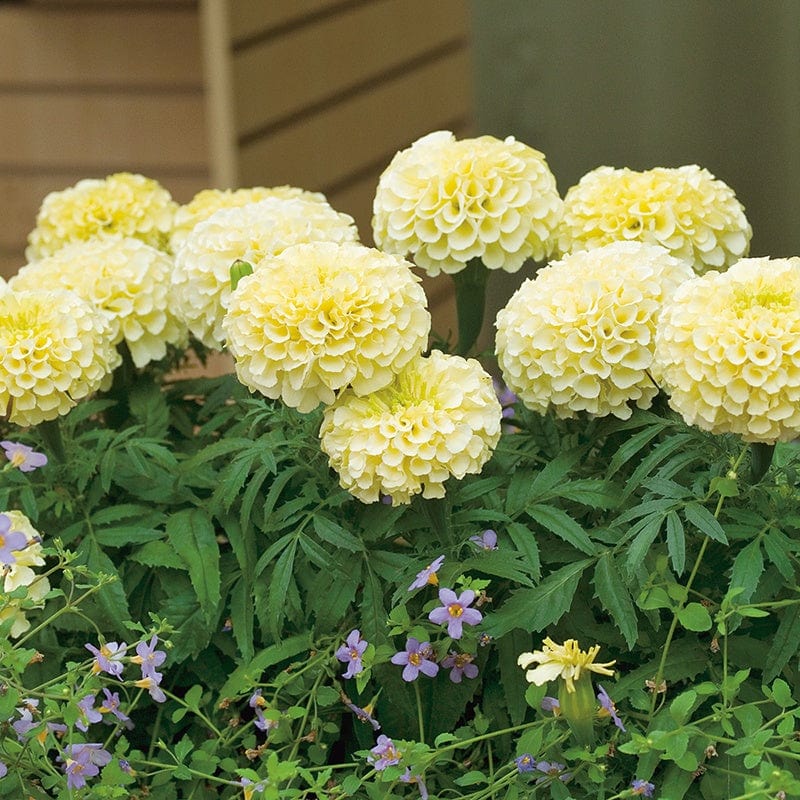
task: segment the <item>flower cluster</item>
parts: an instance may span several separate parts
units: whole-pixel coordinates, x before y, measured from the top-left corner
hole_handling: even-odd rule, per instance
[[[433,276],[441,273],[458,273],[473,259],[480,259],[487,268],[516,272],[528,258],[543,260],[553,249],[552,235],[561,217],[562,202],[543,154],[510,137],[502,141],[490,136],[457,141],[450,131],[437,131],[419,139],[407,149],[397,153],[380,178],[373,206],[373,237],[381,249],[403,255],[411,253],[416,264]]]
[[[522,774],[529,773],[544,773],[537,777],[536,783],[541,784],[556,779],[567,782],[572,778],[571,774],[565,771],[566,767],[563,763],[543,760],[537,762],[528,752],[518,757],[514,760],[518,772]]]
[[[243,384],[272,398],[280,398],[288,405],[308,413],[321,403],[330,405],[339,392],[349,386],[357,397],[383,389],[426,345],[431,323],[424,292],[408,263],[399,257],[353,243],[317,242],[290,247],[274,258],[268,259],[252,274],[242,279],[229,301],[229,309],[223,323],[229,349],[235,357],[237,375]]]
[[[358,235],[352,218],[336,211],[323,201],[301,197],[287,198],[269,197],[263,200],[238,207],[222,208],[194,227],[176,253],[173,281],[178,313],[194,336],[209,347],[221,349],[224,341],[222,321],[228,306],[231,293],[230,269],[235,260],[244,260],[256,268],[267,257],[280,255],[289,246],[312,242],[356,242]]]
[[[703,273],[708,269],[725,268],[747,254],[752,232],[742,207],[731,188],[697,165],[689,165],[676,168],[656,168],[642,172],[604,166],[591,171],[566,193],[564,211],[558,234],[558,246],[561,254],[602,246],[614,241],[635,240],[663,246],[675,256],[692,263],[696,272]]]
[[[176,207],[169,192],[153,180],[140,175],[122,172],[110,175],[103,179],[85,179],[64,190],[50,193],[45,198],[37,216],[35,229],[28,235],[27,261],[34,261],[53,254],[68,243],[87,240],[103,233],[114,233],[137,238],[158,249],[166,249]]]
[[[104,315],[108,321],[112,343],[126,342],[135,365],[139,367],[163,358],[168,344],[177,344],[184,336],[184,329],[174,315],[171,288],[172,258],[166,254],[132,237],[109,235],[65,246],[53,255],[27,265],[9,282],[12,291],[34,290],[42,286],[72,290]]]
[[[647,409],[659,390],[649,373],[653,361],[655,332],[660,308],[680,284],[694,277],[689,265],[669,255],[663,248],[636,242],[616,242],[598,249],[573,253],[541,270],[534,279],[525,281],[497,317],[497,356],[505,381],[527,407],[544,414],[551,406],[562,419],[584,411],[594,416],[614,415],[625,420],[632,414],[630,402]]]
[[[94,674],[104,673],[116,678],[121,678],[126,661],[140,666],[141,678],[132,680],[132,685],[138,688],[147,690],[153,700],[157,702],[166,702],[166,696],[160,686],[164,675],[156,669],[166,661],[166,652],[156,649],[158,638],[154,633],[149,642],[141,641],[136,645],[134,656],[128,656],[128,645],[124,642],[102,642],[99,648],[89,643],[84,646],[94,655],[91,668]]]
[[[339,476],[341,485],[365,503],[376,502],[382,493],[391,497],[394,505],[410,502],[412,496],[420,493],[427,498],[445,496],[444,483],[451,475],[459,479],[465,475],[479,473],[499,440],[502,413],[489,376],[475,360],[446,355],[434,349],[429,357],[413,360],[386,388],[362,398],[351,391],[344,392],[325,412],[320,432],[321,446]]]
[[[733,433],[750,442],[790,441],[800,436],[800,258],[782,259],[755,258],[742,260],[723,273],[711,272],[683,285],[663,309],[656,340],[656,375],[670,393],[670,405],[683,416],[686,422],[717,434]]]

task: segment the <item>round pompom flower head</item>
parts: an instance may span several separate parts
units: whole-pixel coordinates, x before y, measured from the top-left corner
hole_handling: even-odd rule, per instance
[[[278,255],[292,245],[313,242],[356,242],[358,234],[352,217],[336,211],[326,203],[314,199],[269,197],[263,200],[238,207],[222,208],[194,227],[176,254],[173,281],[178,313],[186,323],[191,333],[208,347],[222,349],[225,336],[221,324],[231,296],[230,268],[236,260],[246,261],[256,268],[266,257]]]
[[[65,414],[81,399],[110,384],[112,370],[122,361],[111,342],[109,326],[106,317],[73,292],[65,290],[41,290],[37,291],[9,291],[0,296],[0,414],[8,416],[11,422],[23,426],[36,425]]]
[[[676,168],[656,168],[641,172],[604,166],[591,171],[566,193],[564,211],[558,234],[558,247],[561,254],[603,246],[614,241],[636,240],[665,247],[673,255],[691,263],[698,274],[710,269],[724,269],[747,254],[752,232],[741,205],[730,187],[696,164]]]
[[[287,405],[307,413],[321,404],[333,404],[338,392],[349,386],[359,396],[384,388],[405,365],[426,347],[430,324],[425,295],[418,278],[402,258],[360,245],[319,242],[292,247],[275,257],[264,261],[253,274],[243,277],[231,297],[223,325],[228,347],[235,359],[237,376],[244,385],[273,399],[281,398]]]
[[[800,257],[786,259],[753,258],[741,260],[724,273],[710,272],[681,286],[663,309],[656,338],[656,374],[669,393],[669,404],[690,424],[716,434],[731,433],[741,436],[744,441],[770,444],[796,439],[800,434]]]
[[[448,131],[437,131],[424,136],[394,157],[380,178],[373,206],[373,235],[378,248],[403,255],[411,254],[416,264],[433,277],[442,272],[452,274],[463,270],[471,259],[480,259],[487,268],[516,272],[528,258],[543,260],[552,250],[552,235],[560,219],[562,202],[543,154],[511,137],[502,140],[489,136],[458,140]]]
[[[124,173],[111,174],[104,179],[85,179],[64,190],[50,193],[45,197],[37,216],[35,229],[29,234],[26,255],[29,262],[51,255],[68,243],[87,240],[103,233],[109,233],[135,237],[158,249],[166,249],[174,215],[177,205],[172,199],[170,193],[156,181],[138,174]]]
[[[132,237],[106,235],[65,246],[53,255],[27,265],[9,282],[12,290],[34,290],[44,285],[72,290],[104,314],[109,322],[112,343],[116,345],[125,340],[137,368],[165,357],[168,344],[178,344],[185,335],[185,329],[174,315],[171,289],[172,257]]]
[[[649,373],[653,360],[656,323],[662,305],[682,283],[695,277],[690,265],[669,255],[662,247],[634,242],[617,242],[595,250],[576,252],[546,267],[520,287],[497,317],[496,351],[505,382],[527,407],[544,415],[551,406],[560,418],[570,418],[583,411],[597,417],[611,415],[625,420],[632,414],[630,403],[647,409],[659,390]]]
[[[490,457],[499,440],[502,411],[493,389],[491,378],[477,361],[444,354],[434,349],[429,356],[416,358],[385,388],[362,398],[347,390],[325,411],[320,433],[322,450],[328,455],[331,466],[337,471],[342,486],[364,503],[377,502],[382,494],[390,497],[393,505],[409,503],[412,496],[422,493],[425,498],[444,497],[444,483],[451,476],[460,480],[465,474],[478,474]]]

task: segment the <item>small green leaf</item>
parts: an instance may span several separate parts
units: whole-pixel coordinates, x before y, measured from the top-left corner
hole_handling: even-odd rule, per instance
[[[690,717],[693,706],[697,699],[697,693],[691,689],[682,693],[672,701],[669,708],[669,712],[672,717],[679,725],[683,725]]]
[[[679,622],[685,629],[698,632],[709,630],[712,626],[712,619],[707,609],[699,603],[693,602],[688,604],[682,609],[677,614]]]
[[[728,543],[727,537],[721,525],[711,512],[703,506],[698,503],[689,503],[683,509],[686,520],[693,525],[702,533],[714,540],[724,544]]]

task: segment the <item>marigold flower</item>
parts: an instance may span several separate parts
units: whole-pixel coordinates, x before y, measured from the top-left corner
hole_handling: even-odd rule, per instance
[[[689,165],[676,168],[656,168],[642,172],[605,166],[591,171],[566,193],[564,211],[558,234],[558,246],[561,254],[602,246],[614,241],[636,240],[665,247],[673,255],[691,263],[699,274],[711,268],[725,268],[747,254],[752,232],[742,207],[731,188],[697,165]]]
[[[337,393],[349,386],[358,397],[384,388],[409,361],[418,355],[426,345],[431,323],[421,282],[402,258],[360,245],[318,242],[294,246],[273,259],[265,260],[253,274],[243,278],[230,298],[230,307],[223,324],[229,348],[235,358],[238,379],[249,388],[305,412],[334,401]]]
[[[235,260],[244,260],[256,268],[267,256],[276,256],[292,245],[311,242],[356,242],[358,234],[352,218],[336,211],[325,203],[300,197],[286,199],[271,197],[239,207],[222,208],[194,227],[176,253],[173,280],[178,312],[194,336],[209,347],[221,349],[224,339],[222,323],[231,296],[230,269]]]
[[[428,358],[420,357],[408,365],[386,388],[365,397],[358,397],[351,391],[344,392],[325,412],[320,432],[322,450],[329,456],[331,466],[338,472],[341,485],[364,503],[377,502],[381,493],[390,496],[394,505],[409,503],[412,496],[421,493],[425,498],[445,496],[444,482],[452,475],[458,479],[480,472],[500,438],[501,409],[493,390],[491,379],[477,361],[443,354],[435,349]]]
[[[497,316],[496,350],[505,381],[527,407],[544,415],[551,406],[559,418],[569,418],[582,411],[598,417],[611,414],[624,420],[631,416],[630,402],[647,409],[659,390],[649,373],[653,360],[655,331],[660,308],[680,284],[694,277],[689,265],[669,255],[663,248],[636,242],[617,242],[595,250],[574,253],[548,266],[523,284]]]
[[[108,323],[103,315],[74,293],[63,290],[40,290],[36,291],[9,291],[0,296],[0,414],[8,414],[10,421],[22,426],[35,425],[67,413],[81,399],[110,383],[110,373],[120,362],[120,357],[110,340]]]
[[[560,219],[562,202],[543,154],[511,137],[501,140],[488,136],[457,141],[450,131],[437,131],[424,136],[406,149],[396,154],[380,178],[373,206],[373,235],[378,248],[403,255],[411,253],[416,264],[433,276],[441,273],[458,273],[473,259],[480,259],[487,268],[516,272],[528,258],[543,260],[553,249],[552,234]]]
[[[595,663],[595,659],[600,649],[599,645],[591,646],[587,652],[580,649],[577,641],[573,639],[566,640],[563,645],[556,644],[548,637],[543,640],[543,649],[521,654],[518,658],[518,665],[527,671],[525,677],[528,682],[540,685],[559,677],[565,681],[568,692],[574,692],[574,682],[579,680],[583,671],[589,671],[604,675],[613,676],[613,671],[608,668],[616,662]],[[528,669],[533,663],[539,663],[534,669]]]
[[[37,216],[35,229],[29,234],[26,258],[31,261],[52,255],[68,243],[87,240],[104,233],[118,234],[135,237],[158,249],[166,249],[176,206],[169,192],[156,181],[137,174],[123,172],[110,175],[103,179],[84,179],[67,189],[50,193],[45,197]]]
[[[63,247],[55,254],[25,266],[11,280],[9,286],[15,291],[36,289],[42,286],[71,290],[103,313],[108,321],[111,339],[114,346],[125,339],[135,365],[141,367],[166,355],[167,344],[178,344],[185,336],[185,329],[174,314],[171,281],[173,262],[171,257],[135,238],[119,236],[100,236],[86,242],[78,242]]]
[[[800,257],[786,259],[753,258],[740,261],[724,273],[712,272],[694,279],[681,287],[662,311],[656,338],[656,375],[670,394],[670,404],[687,422],[716,434],[731,433],[741,436],[745,441],[771,443],[794,440],[800,433]]]

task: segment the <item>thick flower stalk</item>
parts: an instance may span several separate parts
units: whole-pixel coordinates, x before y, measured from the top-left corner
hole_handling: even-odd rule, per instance
[[[321,242],[291,247],[274,258],[263,261],[253,274],[242,278],[231,296],[223,327],[229,349],[235,358],[238,378],[249,388],[305,412],[333,403],[338,393],[349,386],[358,397],[384,388],[410,360],[425,348],[431,324],[424,293],[409,264],[401,258],[359,245]]]
[[[419,494],[426,498],[444,497],[445,481],[451,476],[460,479],[465,475],[479,473],[499,441],[502,411],[493,389],[491,379],[477,361],[443,354],[435,349],[428,358],[421,357],[411,362],[386,388],[361,398],[351,391],[344,392],[325,412],[320,432],[322,449],[339,475],[341,485],[364,503],[377,502],[382,494],[390,497],[393,505],[409,503],[412,496]]]
[[[137,368],[165,357],[168,344],[178,344],[185,336],[185,329],[174,315],[171,289],[172,257],[132,237],[106,235],[65,246],[53,255],[27,265],[9,282],[13,290],[33,290],[43,286],[72,290],[104,314],[109,324],[112,343],[116,345],[125,340]]]
[[[741,205],[730,187],[696,164],[675,168],[656,168],[642,172],[605,166],[589,172],[574,186],[569,189],[564,200],[564,211],[558,234],[558,248],[561,254],[599,247],[614,241],[634,240],[663,246],[675,256],[691,263],[698,274],[710,269],[724,269],[747,254],[752,232]]]
[[[717,434],[732,432],[748,442],[772,444],[800,437],[800,257],[787,259],[754,258],[741,260],[724,273],[711,272],[682,285],[663,309],[656,338],[656,375],[668,391],[670,404],[688,423]]]
[[[194,227],[176,254],[173,281],[178,314],[184,321],[191,333],[208,347],[222,349],[225,336],[221,325],[231,296],[230,271],[234,261],[244,260],[258,269],[259,263],[268,257],[277,256],[290,246],[313,242],[345,243],[357,241],[358,234],[352,217],[336,211],[325,203],[315,199],[270,197],[256,203],[221,209]]]
[[[64,190],[50,193],[45,198],[37,216],[35,229],[28,235],[27,261],[34,261],[53,254],[68,243],[87,240],[103,233],[119,234],[137,238],[158,249],[166,249],[177,205],[172,199],[170,193],[157,182],[141,175],[122,172],[110,175],[104,179],[85,179]]]
[[[11,422],[23,426],[36,425],[65,414],[81,399],[110,384],[111,372],[122,360],[111,342],[109,325],[105,316],[73,292],[65,290],[41,290],[37,291],[9,291],[0,296],[0,415],[8,415]]]
[[[560,418],[570,418],[583,411],[597,417],[612,415],[625,420],[632,414],[631,404],[647,409],[659,390],[649,374],[654,358],[656,324],[662,304],[671,297],[679,285],[695,276],[689,264],[671,256],[662,248],[637,242],[617,242],[595,250],[577,252],[549,265],[522,285],[497,317],[496,349],[504,381],[528,408],[543,414],[551,407]]]
[[[406,149],[397,153],[380,178],[373,206],[373,235],[378,248],[403,255],[411,254],[415,263],[432,275],[461,272],[472,259],[480,259],[487,268],[516,272],[528,258],[542,260],[553,250],[552,234],[560,219],[562,202],[543,154],[511,137],[501,140],[488,136],[458,141],[450,131],[437,131],[423,137]]]
[[[195,226],[222,208],[239,207],[273,197],[281,199],[299,198],[328,204],[323,193],[306,191],[300,188],[285,185],[270,188],[258,186],[233,190],[205,189],[197,193],[189,203],[180,206],[175,212],[170,240],[170,247],[173,252],[177,252]]]

